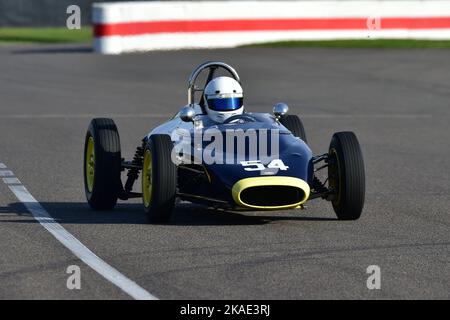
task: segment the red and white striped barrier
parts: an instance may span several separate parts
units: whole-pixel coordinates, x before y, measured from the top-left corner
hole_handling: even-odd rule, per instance
[[[97,53],[116,54],[124,52],[164,49],[232,47],[244,44],[286,40],[353,39],[380,38],[450,39],[450,0],[426,1],[403,1],[374,0],[370,1],[188,1],[166,2],[131,2],[97,3],[93,4],[94,48]]]

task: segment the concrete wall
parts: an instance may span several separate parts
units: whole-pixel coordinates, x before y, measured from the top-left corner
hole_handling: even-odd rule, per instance
[[[362,39],[381,39],[386,38],[409,39],[450,39],[450,1],[422,1],[418,0],[402,1],[383,0],[347,1],[328,0],[328,1],[195,1],[185,2],[123,2],[95,4],[93,14],[95,40],[94,47],[97,52],[115,54],[125,52],[164,49],[233,47],[244,44],[288,40]]]
[[[79,6],[81,10],[81,19],[83,25],[91,25],[91,20],[92,2],[103,2],[106,0],[20,0],[0,0],[0,27],[30,27],[37,26],[41,27],[48,26],[65,26],[67,17],[66,10],[68,6],[73,4]],[[108,2],[113,2],[118,0],[108,0]]]

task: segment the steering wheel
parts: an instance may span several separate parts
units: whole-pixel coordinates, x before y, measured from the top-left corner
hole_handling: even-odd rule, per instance
[[[238,120],[242,120],[246,122],[256,122],[256,119],[253,117],[249,115],[242,114],[240,115],[235,115],[230,117],[223,122],[223,124],[228,124],[234,121]]]

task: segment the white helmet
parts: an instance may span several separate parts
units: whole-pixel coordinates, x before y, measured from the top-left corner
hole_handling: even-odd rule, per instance
[[[243,91],[241,85],[234,78],[222,76],[212,79],[207,85],[204,90],[205,106],[208,115],[213,121],[221,123],[231,116],[242,114],[244,109],[243,102]]]

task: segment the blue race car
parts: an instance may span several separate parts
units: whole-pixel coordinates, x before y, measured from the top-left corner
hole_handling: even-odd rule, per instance
[[[157,127],[147,134],[137,148],[133,160],[127,161],[122,158],[118,129],[112,119],[96,118],[91,121],[85,138],[84,176],[86,197],[89,204],[95,210],[112,210],[119,199],[142,198],[143,204],[151,222],[164,222],[169,220],[177,199],[233,210],[280,210],[302,208],[305,201],[321,198],[331,202],[339,220],[355,220],[359,218],[363,209],[365,193],[365,176],[363,158],[357,138],[353,132],[339,132],[334,134],[327,153],[315,156],[309,148],[301,119],[295,115],[289,115],[287,104],[279,103],[274,106],[273,114],[245,112],[243,94],[238,73],[230,66],[222,62],[206,62],[197,67],[190,76],[188,86],[188,103],[173,118]],[[207,71],[204,86],[198,86],[197,82],[202,71]],[[141,192],[133,192],[133,186],[141,175]],[[327,168],[327,176],[321,179],[318,172]],[[123,171],[128,172],[124,184],[120,176]],[[220,71],[228,76],[219,75]]]

